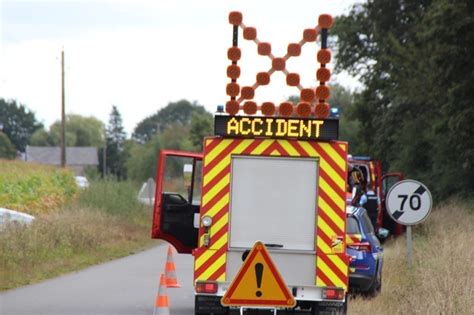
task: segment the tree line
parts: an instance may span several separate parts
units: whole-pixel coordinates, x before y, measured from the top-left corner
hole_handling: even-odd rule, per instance
[[[474,59],[471,54],[474,49],[474,2],[470,0],[395,0],[391,1],[369,0],[353,6],[348,14],[336,18],[332,31],[337,51],[336,70],[345,70],[358,77],[363,84],[363,89],[354,95],[354,101],[348,113],[350,121],[358,121],[359,127],[356,136],[357,146],[350,149],[356,154],[369,154],[382,160],[386,169],[404,171],[408,177],[423,181],[434,191],[434,195],[441,198],[457,193],[473,194],[474,188],[474,91],[472,84],[474,77]]]

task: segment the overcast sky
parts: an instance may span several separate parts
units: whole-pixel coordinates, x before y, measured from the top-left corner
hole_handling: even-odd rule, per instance
[[[259,40],[271,42],[274,55],[284,55],[288,43],[300,41],[304,28],[316,27],[319,14],[328,13],[334,16],[345,13],[356,0],[304,0],[286,1],[264,0],[253,1],[247,0],[176,0],[172,1],[156,0],[113,1],[109,0],[76,0],[48,1],[0,0],[0,97],[16,100],[28,106],[47,127],[60,117],[61,99],[61,79],[60,56],[64,46],[66,65],[66,112],[96,117],[107,123],[112,104],[117,106],[123,117],[125,127],[129,135],[139,121],[170,103],[184,98],[202,104],[210,111],[214,111],[217,105],[226,103],[225,87],[228,82],[225,71],[229,63],[226,52],[232,42],[232,27],[228,22],[228,12],[235,10],[242,11],[244,24],[256,27]],[[271,61],[266,57],[257,56],[255,44],[239,38],[243,56],[240,63],[242,75],[238,82],[242,85],[253,85],[257,72],[267,71]],[[301,57],[290,59],[286,66],[289,71],[300,73],[303,86],[314,86],[317,66],[315,57],[318,47],[313,43],[304,45]],[[272,75],[272,85],[256,90],[256,100],[279,102],[299,92],[296,88],[287,87],[282,73]],[[358,88],[357,80],[343,74],[331,80],[352,88]]]

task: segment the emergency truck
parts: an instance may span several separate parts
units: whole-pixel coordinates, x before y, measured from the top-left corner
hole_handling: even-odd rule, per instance
[[[349,163],[354,166],[357,166],[361,171],[364,177],[366,183],[365,192],[367,196],[367,202],[363,206],[367,211],[376,232],[377,232],[382,228],[387,229],[391,235],[401,235],[404,231],[404,227],[393,220],[387,212],[385,201],[386,195],[390,189],[395,183],[404,179],[403,173],[394,172],[383,174],[381,161],[372,158],[368,156],[349,156]]]
[[[296,303],[294,310],[305,310],[315,314],[326,312],[346,313],[347,307],[348,272],[349,258],[346,254],[345,192],[348,161],[348,144],[338,140],[338,119],[329,119],[328,88],[325,84],[329,77],[325,67],[331,56],[326,46],[327,30],[333,22],[329,15],[320,15],[317,27],[304,30],[302,41],[288,45],[288,53],[280,58],[273,56],[269,44],[260,42],[256,37],[256,28],[244,26],[240,12],[231,12],[228,20],[233,26],[233,45],[227,53],[231,63],[226,74],[231,80],[226,89],[230,98],[225,107],[220,107],[214,118],[214,136],[204,138],[202,153],[197,153],[163,150],[160,154],[156,179],[157,186],[155,198],[152,237],[168,241],[181,253],[191,254],[194,258],[195,314],[229,314],[233,308],[223,306],[221,301],[254,244],[258,241],[263,243]],[[240,87],[237,83],[240,71],[237,64],[241,54],[237,39],[239,28],[243,29],[244,38],[256,42],[260,55],[268,56],[272,61],[271,70],[257,74],[254,86]],[[298,56],[302,46],[309,42],[316,42],[317,34],[321,34],[322,46],[316,57],[321,66],[317,73],[318,88],[302,88],[298,76],[287,71],[284,64],[287,59]],[[252,101],[254,92],[258,86],[268,84],[269,75],[280,70],[286,75],[287,83],[300,89],[301,102],[296,105],[286,102],[276,105],[268,101],[258,105]],[[258,291],[255,299],[265,299],[265,292]]]

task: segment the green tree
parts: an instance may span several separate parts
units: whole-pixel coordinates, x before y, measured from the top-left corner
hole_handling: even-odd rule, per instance
[[[68,146],[77,146],[81,147],[88,146],[101,147],[104,143],[104,123],[94,117],[86,117],[74,114],[70,114],[66,116],[66,142]],[[50,126],[50,138],[53,145],[60,145],[61,121],[57,121]]]
[[[408,177],[420,179],[430,186],[438,197],[463,192],[468,193],[474,191],[474,166],[473,111],[474,94],[472,86],[474,62],[467,52],[474,49],[474,2],[467,0],[453,1],[445,0],[404,0],[392,1],[370,0],[354,6],[348,15],[337,18],[333,31],[337,36],[338,47],[337,60],[337,69],[344,69],[360,77],[365,86],[363,90],[355,96],[352,118],[361,122],[358,137],[360,149],[369,154],[382,158],[385,166],[405,171]]]
[[[123,127],[121,115],[118,110],[113,104],[111,113],[109,118],[109,122],[107,126],[106,137],[106,162],[107,170],[113,175],[120,179],[125,179],[127,174],[126,175],[125,161],[126,157],[124,151],[124,146],[126,135]]]
[[[29,143],[31,135],[38,129],[42,128],[42,124],[37,121],[34,113],[28,110],[25,105],[17,103],[15,100],[6,100],[0,97],[0,125],[2,125],[2,131],[6,134],[17,150],[24,152],[27,144]]]
[[[204,137],[212,135],[213,131],[213,117],[211,113],[205,112],[204,113],[194,112],[192,115],[189,138],[194,151],[202,151],[203,146],[202,145]]]
[[[189,126],[191,123],[193,113],[203,114],[207,113],[205,109],[202,105],[198,105],[196,101],[192,103],[186,100],[181,100],[177,102],[172,102],[158,111],[158,112],[138,123],[131,137],[142,144],[150,140],[152,136],[158,132],[162,132],[170,126],[175,124],[185,126]]]
[[[15,147],[10,140],[6,134],[0,131],[0,158],[9,159],[14,159],[16,156],[16,151]]]

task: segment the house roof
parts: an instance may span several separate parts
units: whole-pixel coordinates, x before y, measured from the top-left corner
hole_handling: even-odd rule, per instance
[[[60,147],[46,147],[26,146],[26,161],[35,162],[44,164],[55,165],[61,165],[61,154]],[[95,147],[66,147],[66,165],[98,165],[98,149]]]

